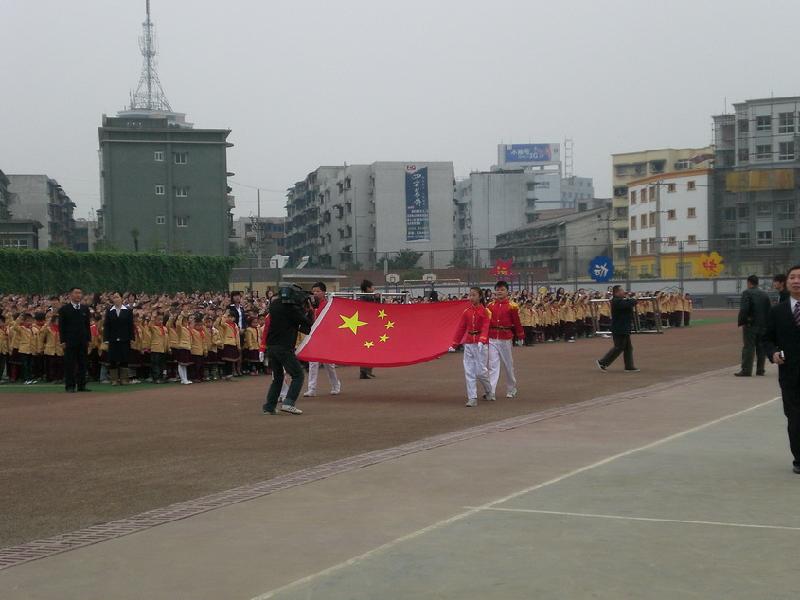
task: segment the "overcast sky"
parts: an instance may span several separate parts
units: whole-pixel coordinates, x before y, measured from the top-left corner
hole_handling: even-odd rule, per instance
[[[508,1],[498,0],[407,1],[361,0],[277,2],[262,0],[151,0],[159,43],[159,74],[170,104],[198,127],[231,128],[228,166],[236,182],[263,187],[262,215],[283,215],[284,189],[320,165],[393,161],[453,160],[457,177],[495,164],[497,143],[560,142],[566,137],[574,138],[575,174],[594,177],[597,197],[610,196],[610,153],[650,148],[703,146],[711,142],[711,115],[720,113],[733,102],[772,95],[800,95],[797,65],[797,25],[800,21],[798,0],[671,0],[664,2],[637,0]],[[77,217],[99,207],[97,133],[102,113],[112,114],[127,105],[129,92],[137,84],[142,62],[137,43],[144,17],[144,0],[0,0],[2,87],[0,106],[0,168],[7,173],[44,173],[58,180],[78,205]],[[256,213],[256,190],[233,185],[239,216]]]

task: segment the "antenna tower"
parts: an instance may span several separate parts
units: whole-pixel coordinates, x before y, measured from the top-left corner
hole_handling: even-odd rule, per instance
[[[573,150],[574,143],[572,138],[566,138],[564,141],[564,178],[570,178],[574,175],[573,171],[574,167]]]
[[[154,26],[150,17],[150,0],[146,0],[146,20],[142,23],[143,31],[139,39],[139,48],[144,59],[142,72],[136,90],[130,94],[130,110],[143,110],[173,112],[160,83],[157,71],[157,47]]]

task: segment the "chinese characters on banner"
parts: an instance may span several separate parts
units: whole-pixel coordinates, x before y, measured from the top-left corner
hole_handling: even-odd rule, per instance
[[[429,203],[428,194],[428,167],[418,168],[410,164],[406,169],[405,180],[406,186],[406,217],[407,241],[430,241]]]

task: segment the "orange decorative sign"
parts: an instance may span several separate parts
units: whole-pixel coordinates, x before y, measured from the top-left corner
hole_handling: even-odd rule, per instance
[[[716,277],[720,275],[724,268],[724,258],[715,251],[708,254],[701,254],[700,261],[701,269],[704,276],[709,277]]]
[[[491,270],[491,274],[498,278],[507,277],[512,276],[511,267],[513,263],[513,259],[504,260],[502,259],[496,259],[495,267]]]

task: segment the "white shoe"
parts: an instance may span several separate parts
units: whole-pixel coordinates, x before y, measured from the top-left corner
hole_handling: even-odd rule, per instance
[[[182,381],[181,384],[184,385],[190,385],[194,382],[188,380],[186,381]]]
[[[465,405],[467,407],[476,407],[477,405],[477,398],[472,398],[474,399],[468,399]]]
[[[506,398],[515,398],[517,394],[517,390],[515,389],[513,390],[509,390],[506,395]]]
[[[496,399],[496,397],[494,393],[484,394],[484,399],[487,401],[495,401]]]
[[[331,395],[339,395],[341,392],[341,385],[337,385],[336,387],[331,390]]]
[[[291,405],[281,405],[280,411],[281,409],[281,411],[296,415],[300,415],[303,414],[303,411]]]
[[[314,391],[308,390],[302,395],[305,397],[312,397],[316,396],[316,393]]]

